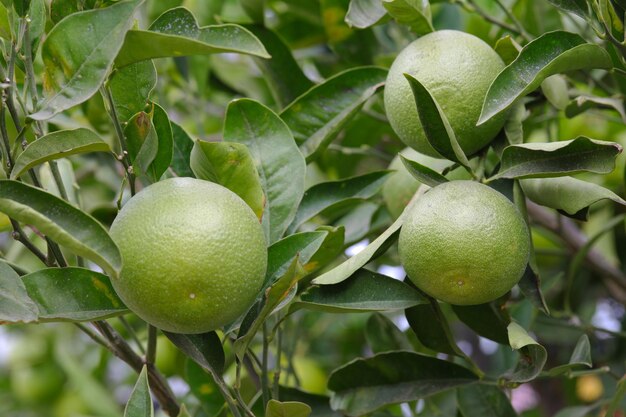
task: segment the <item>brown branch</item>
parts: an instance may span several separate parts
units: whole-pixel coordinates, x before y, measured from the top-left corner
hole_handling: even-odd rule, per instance
[[[538,205],[532,202],[527,201],[528,214],[532,222],[558,235],[563,241],[571,253],[576,253],[587,244],[589,239],[577,226],[575,222],[568,218]],[[623,303],[626,302],[626,274],[620,269],[607,260],[602,253],[592,248],[587,254],[585,258],[586,265],[593,271],[599,274],[602,278],[603,282],[612,295],[619,301]]]

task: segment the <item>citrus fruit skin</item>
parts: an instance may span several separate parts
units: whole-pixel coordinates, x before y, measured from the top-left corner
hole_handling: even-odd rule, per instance
[[[530,254],[530,237],[526,223],[514,205],[503,195],[487,186],[473,181],[451,181],[433,188],[423,195],[410,207],[399,236],[399,253],[401,262],[412,282],[423,291],[433,297],[450,304],[463,305],[483,304],[502,296],[516,284],[524,273]]]
[[[506,114],[499,115],[479,127],[476,124],[480,115],[484,98],[491,83],[505,66],[498,54],[482,40],[470,34],[453,30],[442,30],[431,33],[419,38],[407,46],[395,59],[389,71],[384,92],[384,100],[387,116],[393,129],[405,144],[422,153],[435,157],[441,157],[429,144],[420,122],[413,94],[408,82],[403,74],[408,73],[422,83],[438,103],[454,131],[459,144],[466,154],[471,155],[489,143],[504,125]]]
[[[163,330],[179,333],[201,333],[216,329],[236,319],[252,304],[263,282],[267,264],[267,245],[261,225],[249,206],[233,192],[217,184],[192,178],[172,178],[151,185],[132,198],[122,209],[111,226],[110,235],[119,247],[124,262],[119,278],[111,280],[115,290],[130,309],[147,322]]]

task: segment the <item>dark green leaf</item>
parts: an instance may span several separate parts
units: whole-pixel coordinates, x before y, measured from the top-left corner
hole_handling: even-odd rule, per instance
[[[532,380],[538,376],[542,370],[547,360],[547,353],[545,348],[537,343],[519,324],[512,322],[508,325],[509,344],[512,348],[519,351],[520,357],[515,369],[502,376],[504,380],[509,381],[515,384],[519,383],[528,382]]]
[[[125,127],[124,132],[127,148],[129,158],[136,174],[147,174],[150,166],[154,160],[158,151],[158,139],[156,131],[152,123],[150,114],[142,111],[136,114],[130,119]]]
[[[478,384],[472,384],[457,388],[457,401],[459,409],[464,417],[517,417],[517,414],[513,408],[510,401],[504,392],[497,387],[488,385]]]
[[[225,402],[220,390],[212,376],[204,369],[191,359],[187,359],[185,362],[184,377],[185,381],[189,385],[191,392],[197,399],[200,403],[202,410],[209,416],[219,416],[220,411],[224,410],[225,406]]]
[[[193,172],[190,166],[190,162],[191,152],[194,146],[194,142],[181,126],[171,121],[171,125],[173,137],[173,157],[171,167],[176,174],[181,177],[193,177]]]
[[[549,370],[548,373],[551,376],[555,376],[576,369],[583,367],[592,368],[591,349],[589,338],[585,333],[578,340],[573,352],[568,363],[563,365],[557,366]]]
[[[306,392],[293,388],[281,386],[279,388],[279,398],[283,401],[299,401],[308,404],[312,409],[312,413],[311,417],[343,417],[340,413],[333,411],[330,407],[330,399],[326,396]]]
[[[299,302],[294,303],[294,308],[303,308],[335,313],[380,311],[405,309],[427,301],[415,290],[403,282],[394,279],[365,269],[360,269],[350,277],[339,284],[333,285],[314,286],[301,295]]]
[[[249,17],[256,23],[263,23],[264,19],[264,8],[265,0],[241,0],[241,5],[244,10]]]
[[[52,0],[50,3],[50,18],[53,23],[57,23],[64,18],[70,15],[82,10],[79,4],[79,0]]]
[[[508,345],[508,338],[507,327],[510,320],[504,309],[492,303],[469,306],[462,306],[452,305],[454,312],[461,321],[481,336],[489,339],[501,344]]]
[[[386,15],[386,10],[380,0],[351,0],[349,6],[348,11],[345,17],[345,21],[349,26],[362,29],[375,25],[378,22]]]
[[[584,0],[547,0],[556,7],[564,11],[573,13],[584,19],[588,17],[588,3]]]
[[[16,159],[14,163],[10,178],[15,179],[30,169],[42,163],[80,153],[97,152],[110,152],[111,150],[108,144],[101,139],[98,135],[90,130],[83,128],[72,130],[66,130],[58,131],[45,135],[28,145],[20,155]]]
[[[259,40],[245,28],[234,24],[229,24],[198,27],[196,20],[189,10],[180,7],[166,11],[151,25],[148,31],[138,30],[132,30],[128,31],[120,51],[115,61],[116,66],[120,68],[133,63],[160,57],[173,57],[230,52],[249,54],[269,59],[269,55]]]
[[[502,178],[532,178],[564,176],[586,171],[605,174],[611,172],[615,166],[615,159],[622,151],[622,147],[618,144],[613,142],[593,140],[583,136],[579,136],[574,140],[544,143],[528,143],[517,145],[512,145],[505,148],[502,155],[500,171],[488,180],[491,181]]]
[[[392,172],[388,171],[377,171],[363,175],[341,180],[321,183],[314,185],[305,192],[294,219],[287,232],[292,233],[308,220],[319,214],[324,210],[347,206],[357,202],[366,200],[374,196],[382,187]]]
[[[539,87],[543,80],[551,75],[583,69],[596,68],[610,69],[612,64],[609,54],[599,45],[587,43],[583,38],[576,34],[562,31],[555,31],[547,33],[532,41],[522,49],[518,57],[499,74],[491,85],[486,95],[478,125],[482,124],[506,110],[519,98],[524,96]]]
[[[260,25],[246,25],[245,27],[249,30],[261,41],[271,57],[270,59],[262,59],[254,57],[255,62],[261,71],[271,90],[275,100],[279,108],[283,108],[310,89],[314,84],[305,75],[293,56],[290,49],[278,35],[270,30]]]
[[[524,273],[518,284],[518,285],[524,296],[530,300],[535,306],[546,314],[549,314],[549,309],[548,307],[541,289],[541,279],[535,268],[529,263],[526,268]]]
[[[389,318],[379,313],[375,313],[370,316],[366,324],[365,335],[368,343],[374,353],[403,350],[412,350],[412,346],[407,337]]]
[[[147,366],[144,365],[124,410],[124,417],[151,417],[154,415],[154,411],[147,374]]]
[[[337,227],[329,226],[321,226],[316,229],[317,232],[326,232],[327,234],[321,246],[318,250],[303,266],[307,274],[317,271],[317,270],[326,266],[344,252],[343,251],[345,244],[345,228],[342,226]]]
[[[29,296],[20,276],[6,263],[0,259],[0,324],[5,323],[26,323],[36,321],[38,316],[38,310],[37,306]]]
[[[522,187],[526,196],[531,200],[538,204],[562,211],[570,215],[573,215],[597,202],[605,199],[609,199],[619,204],[626,205],[626,202],[616,194],[609,190],[599,185],[587,182],[570,177],[561,177],[559,178],[526,179],[519,181]]]
[[[246,144],[252,155],[266,196],[265,210],[262,223],[270,244],[281,238],[294,217],[303,194],[306,168],[304,158],[297,148],[292,135],[285,123],[274,113],[270,109],[255,101],[247,99],[239,99],[231,102],[228,107],[224,124],[224,140]]]
[[[415,333],[420,342],[425,346],[436,351],[453,355],[462,356],[460,349],[457,346],[447,321],[436,300],[430,300],[430,302],[415,306],[404,311],[408,322],[411,328]]]
[[[154,127],[158,141],[158,145],[157,152],[154,159],[149,168],[149,172],[151,179],[156,183],[169,167],[172,161],[173,155],[173,135],[171,126],[168,115],[162,107],[155,103],[152,103],[153,108],[152,115],[152,124]]]
[[[29,296],[36,304],[39,309],[39,321],[92,321],[127,313],[127,309],[115,292],[108,277],[97,272],[82,268],[74,267],[66,268],[47,268],[25,275],[22,279]]]
[[[290,128],[301,150],[308,161],[316,159],[349,121],[356,115],[366,101],[382,88],[385,82],[387,71],[381,68],[373,67],[361,67],[348,70],[332,77],[314,87],[298,98],[281,113],[281,117]]]
[[[267,403],[265,417],[307,417],[311,415],[312,410],[310,406],[304,403],[300,402],[282,402],[272,399]]]
[[[458,143],[455,134],[446,117],[436,100],[424,86],[419,81],[409,74],[404,74],[411,87],[415,100],[420,121],[430,145],[440,154],[446,158],[467,167],[469,166],[469,161]]]
[[[612,109],[618,112],[623,122],[626,122],[626,112],[624,108],[624,102],[619,98],[603,97],[587,96],[581,95],[570,101],[565,108],[565,114],[568,118],[572,118],[590,109],[596,108],[607,109]]]
[[[61,112],[85,101],[97,91],[103,83],[123,42],[126,33],[132,24],[135,11],[144,0],[124,0],[106,8],[91,10],[74,14],[59,22],[48,34],[43,44],[41,52],[45,70],[44,81],[46,99],[37,112],[28,116],[35,120],[46,120]]]
[[[147,110],[151,93],[156,86],[157,78],[156,70],[152,61],[148,60],[129,65],[115,71],[109,82],[109,85],[118,117],[120,123],[126,123],[134,114]]]
[[[422,183],[427,185],[431,187],[434,187],[443,183],[448,182],[448,179],[434,170],[413,160],[407,158],[402,155],[400,155],[401,160],[405,167],[408,172],[416,179]]]
[[[382,0],[382,4],[387,11],[398,23],[406,25],[414,32],[418,35],[424,35],[434,31],[431,20],[430,3],[426,0]]]
[[[224,372],[225,357],[222,345],[219,336],[214,331],[201,334],[183,334],[163,332],[168,338],[173,343],[182,351],[205,370],[212,374],[220,374]]]
[[[119,250],[102,225],[93,218],[60,198],[34,187],[19,182],[8,180],[0,180],[0,210],[13,219],[33,226],[56,242],[67,247],[78,255],[91,260],[103,268],[112,278],[116,278],[121,268],[122,262]]]
[[[244,200],[252,209],[258,218],[262,219],[265,202],[265,198],[257,170],[251,155],[246,145],[232,142],[207,142],[198,140],[195,143],[190,155],[190,166],[197,178],[214,182],[222,185],[232,191]]]
[[[293,261],[297,256],[306,265],[313,256],[322,246],[329,233],[325,231],[312,231],[293,234],[278,241],[271,245],[268,250],[268,264],[265,282],[266,285],[271,284],[286,272]]]
[[[389,352],[378,354],[368,359],[357,359],[334,371],[329,378],[328,388],[334,392],[330,402],[333,409],[339,410],[351,416],[363,415],[385,405],[416,400],[437,392],[472,383],[478,378],[467,369],[453,363],[411,352]]]

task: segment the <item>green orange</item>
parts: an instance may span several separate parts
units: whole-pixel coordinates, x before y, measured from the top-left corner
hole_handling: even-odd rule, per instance
[[[210,182],[191,178],[172,178],[151,185],[132,198],[122,209],[111,226],[110,234],[120,249],[124,261],[120,278],[112,280],[115,290],[130,309],[147,322],[166,331],[181,333],[201,333],[216,329],[237,319],[253,302],[263,282],[267,265],[267,245],[260,222],[243,200],[226,188]]]
[[[472,181],[451,181],[433,188],[427,192],[410,207],[399,236],[399,251],[401,262],[412,282],[419,288],[433,297],[450,304],[467,305],[486,303],[503,295],[511,289],[523,275],[528,262],[530,250],[530,239],[527,225],[515,206],[500,193],[485,185]]]
[[[405,144],[422,153],[435,157],[440,157],[427,140],[418,116],[416,103],[410,87],[403,73],[409,73],[426,87],[439,104],[454,131],[461,148],[470,156],[492,141],[505,122],[506,114],[500,115],[477,127],[485,95],[492,82],[505,65],[496,52],[482,40],[474,36],[463,32],[451,30],[441,30],[422,36],[407,46],[395,59],[389,71],[385,86],[384,99],[387,116],[392,127]]]

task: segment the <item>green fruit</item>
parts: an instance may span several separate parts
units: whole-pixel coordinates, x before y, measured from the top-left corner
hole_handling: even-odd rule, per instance
[[[411,208],[401,230],[399,240],[399,251],[401,262],[412,282],[419,288],[433,297],[450,304],[467,305],[486,303],[503,295],[517,283],[525,271],[530,251],[530,237],[526,223],[514,205],[503,195],[487,186],[473,181],[451,181],[433,188],[418,199]]]
[[[252,304],[263,282],[267,265],[267,246],[261,225],[251,209],[236,194],[217,184],[190,178],[172,178],[151,185],[135,196],[124,206],[111,226],[110,234],[119,247],[123,258],[123,267],[120,277],[112,280],[115,290],[130,309],[147,322],[166,331],[191,334],[211,331],[235,320]]]
[[[441,157],[428,143],[417,113],[417,109],[410,85],[403,74],[408,72],[425,86],[437,101],[446,116],[456,135],[457,140],[466,154],[471,155],[490,143],[504,124],[507,115],[503,114],[478,127],[476,125],[481,112],[483,101],[489,86],[505,65],[495,51],[487,44],[475,36],[462,32],[451,30],[444,30],[431,33],[420,38],[410,44],[397,56],[390,69],[385,86],[384,99],[387,116],[392,127],[405,144],[422,153],[435,157]]]

